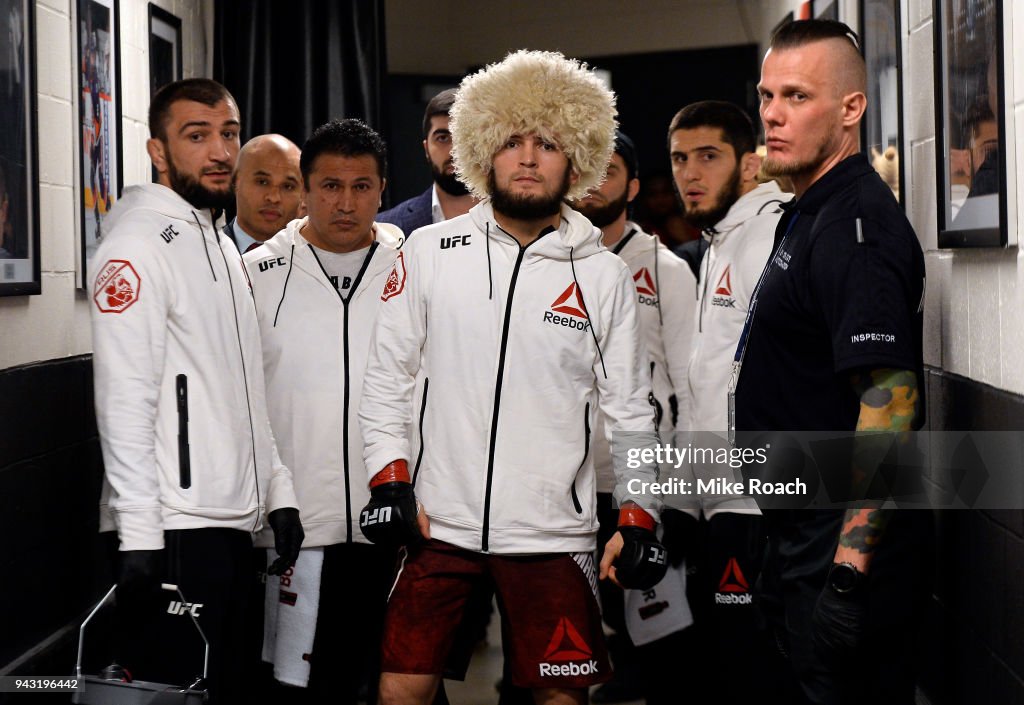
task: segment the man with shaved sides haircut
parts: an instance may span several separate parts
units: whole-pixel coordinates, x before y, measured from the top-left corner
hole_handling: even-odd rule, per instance
[[[253,137],[239,151],[236,168],[232,178],[232,188],[235,195],[237,213],[236,217],[223,229],[242,253],[254,249],[274,235],[298,216],[302,200],[302,180],[299,165],[301,152],[295,144],[281,135],[269,134]]]
[[[303,536],[291,474],[280,461],[268,418],[261,343],[253,297],[239,252],[215,225],[220,211],[231,202],[230,181],[239,147],[240,118],[236,102],[224,87],[210,79],[189,79],[168,84],[156,93],[150,107],[148,151],[159,182],[127,187],[106,218],[108,229],[89,268],[94,280],[91,305],[96,414],[105,468],[100,528],[116,530],[119,541],[116,598],[121,633],[117,641],[115,678],[188,685],[202,672],[193,617],[209,642],[208,685],[210,705],[244,702],[246,613],[251,584],[253,535],[269,523],[278,555],[267,572],[282,575],[297,559]],[[161,584],[177,585],[181,593],[161,590]]]
[[[730,392],[739,444],[747,449],[770,447],[767,467],[754,468],[753,477],[776,471],[798,476],[805,471],[783,452],[789,439],[808,431],[846,439],[828,462],[816,464],[837,508],[806,510],[807,496],[762,505],[769,542],[757,600],[787,662],[791,692],[773,694],[778,701],[827,704],[861,702],[911,705],[914,701],[915,632],[929,595],[925,581],[930,515],[923,511],[883,509],[876,459],[923,422],[922,327],[925,264],[918,239],[892,194],[859,149],[860,122],[865,110],[865,69],[854,32],[840,22],[811,20],[788,24],[777,31],[764,58],[758,91],[767,147],[766,169],[791,178],[797,198],[787,204],[776,229],[774,251],[755,291],[738,347]],[[836,500],[836,492],[846,488],[851,492]]]

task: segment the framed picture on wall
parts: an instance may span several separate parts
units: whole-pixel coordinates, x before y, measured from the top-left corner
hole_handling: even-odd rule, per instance
[[[1004,114],[1004,53],[1002,3],[997,0],[935,0],[935,55],[937,180],[938,190],[938,243],[940,247],[999,247],[1007,244],[1006,129]]]
[[[859,10],[861,43],[867,69],[867,108],[862,123],[862,146],[869,160],[900,202],[904,203],[904,178],[901,166],[904,162],[902,121],[902,55],[900,41],[900,0],[860,0]]]
[[[81,247],[80,287],[88,287],[88,264],[103,234],[103,222],[122,188],[120,127],[121,123],[121,106],[119,64],[118,0],[75,0],[75,30],[77,53],[79,142],[77,146],[79,154],[78,192]]]
[[[38,181],[36,85],[34,0],[0,0],[0,43],[5,49],[0,55],[0,139],[0,296],[37,294],[41,293]]]
[[[149,2],[149,67],[151,96],[163,86],[182,78],[182,19]]]

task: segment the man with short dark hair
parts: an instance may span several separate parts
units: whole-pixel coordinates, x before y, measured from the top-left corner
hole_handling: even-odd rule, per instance
[[[432,98],[425,109],[422,131],[424,152],[431,169],[433,183],[429,189],[420,195],[405,201],[377,216],[377,222],[395,224],[408,236],[421,227],[463,215],[476,203],[476,199],[457,177],[452,157],[452,139],[449,113],[456,96],[456,89],[445,89]]]
[[[389,600],[385,626],[381,703],[427,703],[435,691],[466,600],[476,584],[493,581],[506,628],[504,637],[513,685],[532,688],[537,703],[583,703],[589,687],[610,677],[596,597],[594,475],[589,442],[598,407],[605,416],[613,450],[620,527],[606,548],[599,572],[629,587],[650,587],[665,574],[664,551],[653,534],[661,496],[650,488],[658,469],[646,456],[657,442],[648,397],[651,383],[642,351],[632,275],[622,261],[599,245],[600,231],[562,201],[578,199],[599,183],[613,151],[615,98],[587,68],[556,53],[521,51],[463,80],[451,112],[456,166],[470,190],[484,199],[466,215],[425,229],[406,243],[384,288],[359,410],[372,498],[361,516],[361,528],[372,541],[406,545],[407,554]],[[409,457],[412,387],[421,369],[427,382],[419,424],[423,438],[419,458]]]
[[[120,540],[116,601],[125,633],[119,656],[132,678],[187,685],[202,672],[201,650],[190,615],[197,619],[210,643],[209,684],[211,703],[239,703],[245,679],[243,636],[250,583],[252,536],[269,521],[278,555],[269,572],[280,575],[296,560],[303,535],[290,472],[279,460],[267,416],[262,357],[256,313],[239,253],[215,225],[217,211],[231,203],[230,180],[238,149],[239,116],[235,101],[224,87],[209,79],[186,79],[161,88],[151,103],[148,152],[159,175],[158,183],[128,187],[107,218],[109,228],[95,255],[92,316],[96,412],[105,466],[105,501]],[[159,591],[162,582],[176,584],[186,599]]]
[[[829,462],[817,465],[829,489],[850,487],[853,498],[876,497],[835,509],[803,509],[805,497],[764,512],[770,541],[758,601],[788,661],[797,690],[787,702],[836,703],[844,702],[914,703],[915,626],[926,604],[928,512],[881,509],[884,496],[874,495],[878,460],[893,441],[921,424],[922,316],[925,272],[921,246],[892,193],[859,150],[860,122],[866,106],[864,61],[848,26],[834,21],[810,20],[791,23],[776,31],[763,62],[758,90],[767,146],[766,170],[791,177],[796,195],[777,225],[775,250],[757,288],[734,360],[736,430],[744,447],[770,447],[766,472],[801,473],[803,453],[788,453],[798,432],[836,434],[842,440]]]
[[[267,622],[273,626],[264,645],[265,658],[274,662],[277,680],[308,690],[289,692],[289,701],[357,703],[360,684],[370,674],[376,679],[383,614],[396,556],[394,549],[370,544],[358,529],[358,512],[369,499],[363,455],[363,439],[356,419],[372,329],[381,304],[380,295],[403,240],[397,228],[373,224],[385,184],[386,146],[377,133],[358,119],[334,120],[317,128],[302,147],[301,170],[308,216],[294,220],[262,246],[243,256],[254,291],[263,346],[270,420],[285,464],[291,469],[308,536],[287,586],[268,579]],[[273,537],[266,531],[257,537],[257,545],[273,546]],[[298,644],[284,635],[300,635]]]
[[[224,227],[224,231],[236,245],[241,253],[254,249],[277,233],[298,216],[302,200],[302,178],[299,170],[300,150],[292,141],[276,133],[253,137],[239,151],[236,168],[232,176],[232,190],[235,196],[236,217]]]
[[[755,178],[762,160],[755,153],[755,131],[751,120],[741,108],[723,101],[702,101],[685,106],[671,120],[668,136],[673,176],[686,220],[700,231],[707,250],[699,264],[693,345],[688,355],[686,406],[681,426],[690,433],[689,439],[696,447],[727,449],[727,395],[734,353],[751,300],[751,296],[770,253],[782,202],[791,197],[781,192],[774,181],[758,185]],[[764,686],[764,652],[757,649],[757,616],[750,594],[759,572],[764,545],[760,511],[750,497],[704,492],[690,496],[686,510],[705,519],[700,545],[691,564],[689,592],[701,643],[698,658],[706,659],[706,668],[719,676],[713,680],[715,692],[730,702],[750,701]],[[736,480],[736,473],[725,463],[686,463],[690,481]]]

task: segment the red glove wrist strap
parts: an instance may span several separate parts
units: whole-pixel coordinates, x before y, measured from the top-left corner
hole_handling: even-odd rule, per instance
[[[403,459],[393,461],[386,466],[371,479],[369,486],[371,489],[380,485],[393,482],[400,482],[411,483],[411,479],[409,474],[407,461]]]
[[[624,507],[620,509],[618,524],[619,527],[628,526],[633,526],[651,531],[655,531],[656,523],[652,517],[645,511],[636,505],[631,507]]]

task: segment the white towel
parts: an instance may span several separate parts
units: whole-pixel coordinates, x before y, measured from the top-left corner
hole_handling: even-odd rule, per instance
[[[686,564],[684,560],[678,567],[669,566],[665,576],[654,588],[645,591],[629,589],[624,590],[626,626],[631,639],[637,646],[649,643],[686,628],[694,622],[686,594]]]
[[[295,565],[282,576],[267,575],[264,622],[263,661],[274,664],[274,676],[279,682],[298,687],[306,687],[309,681],[310,669],[309,655],[312,651],[315,635],[320,595],[320,588],[324,554],[322,546],[301,550]],[[268,566],[277,557],[272,550],[267,550]]]

